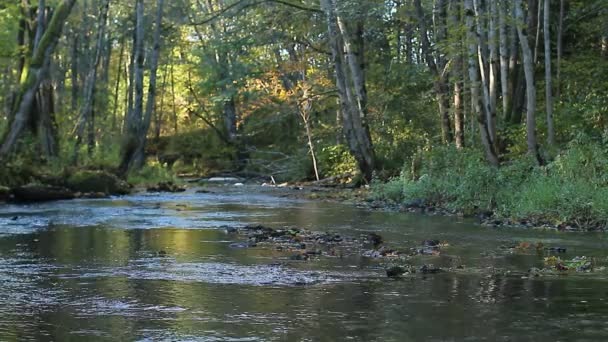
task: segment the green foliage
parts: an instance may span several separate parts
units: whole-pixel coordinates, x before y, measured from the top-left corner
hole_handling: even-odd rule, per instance
[[[414,200],[422,200],[425,204],[440,206],[467,214],[472,214],[483,211],[494,211],[498,216],[517,220],[528,219],[543,222],[576,224],[580,226],[593,225],[604,225],[608,223],[608,180],[606,173],[608,166],[608,155],[605,144],[581,136],[570,144],[568,149],[547,166],[537,166],[532,158],[523,156],[508,163],[499,169],[489,166],[484,160],[480,152],[473,150],[458,151],[448,147],[437,148],[423,154],[421,176],[415,180],[405,171],[398,180],[393,180],[385,184],[373,186],[375,198],[408,203]]]
[[[66,185],[75,191],[84,192],[91,192],[115,194],[125,194],[129,192],[129,186],[122,180],[110,173],[100,171],[80,170],[71,175],[66,181]]]
[[[342,144],[323,146],[317,154],[317,161],[323,175],[323,176],[327,177],[343,175],[347,173],[354,173],[357,169],[356,161],[348,151],[348,147]]]
[[[150,186],[155,185],[161,182],[166,182],[181,183],[174,173],[158,164],[153,163],[144,166],[141,170],[130,173],[127,178],[128,182],[133,185],[138,186]]]
[[[174,165],[173,171],[177,173],[192,173],[204,175],[219,171],[233,169],[235,165],[236,152],[234,147],[229,146],[218,137],[216,133],[209,129],[205,130],[194,130],[176,135],[170,138],[168,145],[164,150],[157,151],[159,155],[166,154],[180,155],[180,159]]]

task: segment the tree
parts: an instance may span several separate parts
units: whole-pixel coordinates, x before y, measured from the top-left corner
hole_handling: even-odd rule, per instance
[[[468,53],[468,70],[470,82],[472,103],[474,104],[474,109],[479,127],[482,144],[486,154],[486,158],[491,165],[498,166],[499,160],[490,133],[487,122],[488,114],[488,106],[483,104],[479,94],[479,78],[478,76],[480,72],[479,45],[478,29],[476,28],[475,19],[474,0],[464,0],[465,19],[467,31]]]
[[[366,119],[367,113],[367,95],[365,85],[365,80],[363,56],[363,37],[362,22],[358,22],[348,25],[344,18],[338,13],[335,0],[322,0],[322,6],[325,12],[327,23],[337,88],[340,100],[343,127],[343,131],[350,150],[356,160],[365,180],[371,182],[374,166],[374,153]]]
[[[148,89],[148,95],[145,110],[143,101],[144,93],[143,85],[144,81],[144,11],[143,0],[137,0],[136,5],[136,10],[134,55],[135,65],[134,69],[135,89],[134,105],[133,110],[128,112],[126,120],[126,131],[123,138],[123,143],[121,147],[121,160],[119,168],[119,172],[124,175],[133,170],[138,170],[144,165],[145,159],[145,148],[147,140],[147,134],[150,126],[156,93],[156,76],[160,51],[161,37],[161,31],[163,8],[163,0],[157,0],[156,18],[153,49],[150,58],[150,73]]]
[[[32,116],[32,107],[35,102],[35,96],[41,85],[48,77],[51,60],[54,51],[62,32],[65,21],[69,15],[76,0],[64,0],[57,7],[49,23],[44,32],[38,31],[40,38],[34,48],[27,68],[23,74],[19,92],[16,97],[16,104],[14,118],[8,132],[2,141],[0,149],[0,159],[5,157],[14,150],[15,145],[22,134]],[[44,6],[39,6],[39,15],[41,10]]]
[[[522,28],[523,22],[522,0],[515,0],[515,15],[517,30],[523,56],[523,68],[525,73],[526,87],[526,96],[527,100],[526,109],[526,123],[527,141],[528,153],[538,160],[540,161],[540,157],[538,153],[536,134],[536,124],[535,120],[536,102],[536,91],[534,73],[534,64],[532,51],[530,47],[526,29]]]
[[[555,135],[553,119],[553,106],[552,81],[551,54],[550,24],[550,0],[544,0],[544,18],[543,22],[544,42],[545,68],[545,96],[546,110],[547,132],[547,143],[552,148],[555,144]]]
[[[110,0],[105,0],[102,6],[101,13],[97,26],[97,36],[94,54],[94,58],[85,80],[84,97],[81,107],[79,118],[74,131],[76,138],[73,157],[73,163],[77,164],[78,153],[87,124],[94,127],[92,122],[93,118],[93,104],[97,87],[98,70],[101,60],[107,22]],[[93,146],[89,145],[89,156],[92,152]]]

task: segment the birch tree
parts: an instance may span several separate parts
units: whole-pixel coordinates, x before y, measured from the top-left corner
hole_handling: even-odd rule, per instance
[[[536,134],[536,124],[535,120],[536,102],[536,93],[534,73],[534,69],[533,54],[529,42],[526,29],[523,26],[523,21],[522,0],[515,0],[515,16],[517,29],[523,57],[523,67],[525,75],[526,85],[526,97],[527,101],[526,108],[526,128],[528,153],[540,161],[537,145]]]
[[[544,14],[543,21],[544,43],[545,67],[545,94],[546,110],[547,132],[547,142],[550,147],[555,146],[555,135],[553,117],[553,105],[552,82],[551,53],[550,26],[550,0],[544,0]]]

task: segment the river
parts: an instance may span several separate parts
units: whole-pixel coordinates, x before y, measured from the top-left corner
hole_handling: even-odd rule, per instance
[[[562,259],[585,255],[600,266],[606,263],[606,235],[601,233],[570,233],[517,229],[490,229],[465,219],[368,210],[350,205],[293,199],[256,191],[256,187],[246,187],[222,193],[138,194],[118,198],[62,201],[24,205],[0,205],[0,340],[99,341],[433,341],[456,340],[533,341],[608,340],[608,278],[604,272],[526,277],[527,269],[543,266],[543,256],[535,251],[505,248],[521,242],[568,248]],[[290,260],[290,253],[262,247],[232,248],[239,237],[227,233],[225,227],[259,224],[277,228],[297,227],[318,231],[330,231],[353,237],[378,231],[391,246],[409,248],[426,239],[437,239],[447,243],[440,256],[418,256],[409,261],[415,265],[431,264],[450,270],[436,274],[411,274],[398,279],[387,279],[384,269],[386,262],[351,254],[342,258],[318,257],[308,261]]]

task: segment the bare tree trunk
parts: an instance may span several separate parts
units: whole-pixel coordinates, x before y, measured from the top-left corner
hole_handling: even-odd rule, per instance
[[[516,9],[515,14],[516,23],[518,34],[523,56],[523,65],[526,81],[526,90],[527,106],[526,123],[527,137],[528,153],[538,160],[540,163],[540,158],[538,153],[536,135],[536,124],[535,120],[536,100],[536,91],[534,77],[534,68],[532,52],[528,41],[527,33],[520,23],[523,23],[522,0],[515,0]]]
[[[164,103],[166,90],[166,86],[168,78],[168,68],[171,63],[172,65],[172,58],[170,58],[168,63],[166,63],[163,71],[163,75],[161,87],[162,91],[160,101],[159,107],[155,111],[155,130],[154,137],[157,142],[160,138],[162,126],[162,122],[164,110]]]
[[[428,66],[434,77],[434,88],[439,109],[442,137],[443,143],[447,144],[452,141],[452,133],[449,112],[449,87],[445,70],[444,70],[446,63],[444,58],[440,56],[436,59],[433,53],[428,35],[428,31],[424,12],[420,0],[414,0],[414,4],[419,25],[419,29],[421,38],[421,47],[425,57]],[[446,7],[443,0],[439,0],[436,4],[436,11],[435,20],[437,27],[436,40],[439,45],[446,39]]]
[[[497,31],[498,9],[497,1],[490,1],[489,16],[489,31],[488,35],[489,57],[490,68],[489,73],[489,85],[490,107],[493,128],[491,129],[496,133],[496,124],[497,104],[498,88],[499,62],[500,62],[498,50],[498,42],[496,33]]]
[[[79,90],[78,69],[79,71],[78,61],[78,57],[79,35],[75,29],[74,37],[72,41],[71,52],[71,88],[71,110],[75,113],[78,108]]]
[[[450,37],[452,41],[456,41],[456,47],[457,53],[453,53],[452,60],[453,97],[454,129],[455,144],[458,150],[464,148],[465,144],[465,127],[464,104],[463,98],[464,82],[464,63],[462,49],[463,51],[463,37],[459,34],[454,34],[454,37]],[[461,4],[460,6],[461,0],[451,0],[450,6],[451,6],[449,18],[450,18],[451,29],[457,32],[456,29],[461,26],[461,18],[460,14]]]
[[[559,101],[561,98],[561,64],[563,49],[563,24],[565,8],[565,0],[560,0],[560,9],[558,26],[557,39],[557,56],[556,87],[556,91],[555,98]]]
[[[541,22],[543,5],[542,7],[539,0],[533,0],[536,5],[537,10],[536,25],[536,32],[534,42],[534,64],[535,66],[538,62],[538,53],[540,41]]]
[[[488,62],[488,57],[485,51],[483,39],[482,39],[484,31],[482,25],[482,20],[483,13],[480,8],[479,1],[481,0],[473,0],[473,6],[475,11],[476,21],[475,27],[476,29],[478,44],[477,43],[478,50],[479,70],[480,68],[481,82],[483,111],[486,116],[486,122],[487,128],[492,145],[496,146],[497,141],[496,132],[496,115],[492,109],[490,93],[490,83],[489,78],[491,78],[491,69]]]
[[[171,78],[171,87],[172,105],[174,132],[174,134],[178,134],[178,115],[176,102],[175,87],[174,68],[172,63],[171,66],[170,70]]]
[[[302,96],[303,98],[298,107],[298,111],[300,116],[301,117],[305,127],[305,131],[307,139],[307,143],[311,157],[312,162],[316,180],[318,181],[320,179],[319,174],[315,152],[313,140],[312,131],[310,125],[310,113],[312,109],[312,99],[310,96],[308,87],[305,84]]]
[[[478,58],[479,40],[475,23],[474,13],[474,7],[473,0],[464,0],[468,47],[469,56],[468,60],[469,70],[469,75],[471,90],[471,97],[480,131],[482,144],[484,148],[487,160],[492,166],[498,166],[499,162],[488,128],[486,119],[487,119],[486,113],[483,109],[482,101],[479,95],[479,67]]]
[[[145,162],[145,149],[147,142],[147,135],[151,122],[155,102],[156,92],[156,86],[158,63],[160,52],[162,17],[164,0],[158,0],[155,24],[154,43],[150,59],[150,69],[148,89],[145,111],[137,129],[137,145],[128,162],[128,170],[136,170],[142,168]]]
[[[549,14],[550,16],[550,0],[544,0],[544,29],[543,27],[544,35],[545,73],[546,112],[547,128],[547,141],[549,146],[552,147],[555,145],[555,135],[553,117],[553,103],[552,86],[551,51]]]
[[[89,156],[94,146],[94,127],[92,119],[93,115],[93,105],[97,84],[98,69],[101,59],[103,47],[103,42],[105,35],[106,26],[110,0],[105,0],[97,26],[97,35],[94,58],[87,75],[84,90],[84,97],[79,119],[74,130],[76,138],[73,155],[73,162],[75,165],[78,161],[78,154],[85,130],[88,124],[89,126]],[[91,135],[93,138],[93,142],[91,142]]]
[[[119,167],[119,172],[125,176],[131,168],[134,155],[138,147],[138,136],[140,131],[143,112],[144,62],[144,7],[143,0],[137,0],[135,8],[135,29],[133,50],[134,60],[134,68],[133,73],[135,94],[133,104],[133,109],[127,112],[125,123],[125,127],[121,149],[121,161]]]
[[[509,109],[509,87],[508,83],[509,67],[509,55],[507,38],[507,16],[508,0],[501,0],[498,5],[499,23],[499,42],[500,64],[500,72],[503,118],[507,118]]]
[[[521,97],[518,86],[521,81],[521,76],[524,76],[520,72],[520,68],[518,67],[519,53],[519,42],[517,34],[517,29],[515,23],[510,23],[508,32],[509,50],[509,66],[508,87],[509,97],[507,113],[505,120],[506,122],[511,123],[515,122],[519,123],[520,119],[515,119],[514,116],[519,116],[520,112],[517,105]],[[512,19],[514,17],[515,5],[509,0],[505,0]]]
[[[339,21],[334,0],[322,0],[321,4],[326,16],[332,54],[332,59],[335,69],[336,83],[341,104],[342,119],[344,133],[350,150],[356,160],[361,171],[366,181],[371,181],[374,168],[374,158],[371,140],[365,120],[366,106],[366,98],[362,59],[357,58],[355,49],[343,22],[339,30]],[[350,67],[353,86],[357,95],[353,94],[347,76]],[[342,52],[347,45],[348,66],[344,65],[343,61],[345,57]],[[357,41],[362,38],[358,31]],[[359,50],[361,54],[364,50]]]
[[[119,56],[118,67],[116,75],[116,80],[114,92],[113,102],[112,119],[111,125],[112,133],[116,131],[118,122],[117,118],[118,104],[120,87],[120,83],[122,75],[122,70],[124,59],[125,40],[125,36],[122,36],[120,43],[120,49]]]
[[[42,82],[48,77],[50,61],[63,29],[64,24],[76,0],[64,0],[58,5],[50,22],[47,28],[42,36],[38,47],[34,52],[26,75],[24,75],[20,90],[17,96],[17,109],[15,113],[13,122],[3,140],[0,149],[0,160],[13,151],[16,143],[26,126],[30,118],[31,111],[35,96]]]

